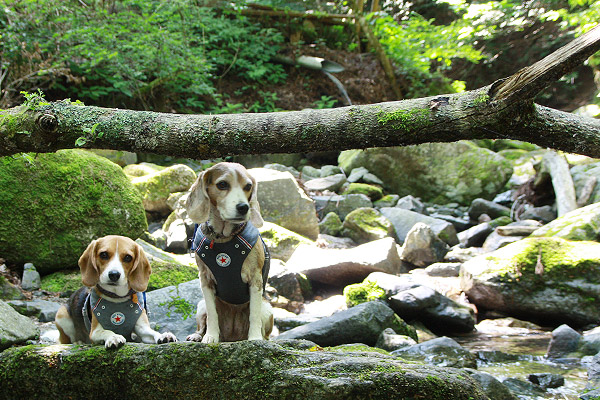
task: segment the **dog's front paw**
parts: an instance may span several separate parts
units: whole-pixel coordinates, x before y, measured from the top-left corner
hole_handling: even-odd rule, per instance
[[[218,337],[213,336],[208,334],[206,334],[202,339],[201,343],[217,343],[219,342]]]
[[[186,341],[199,342],[201,342],[202,341],[203,337],[200,333],[196,332],[192,334],[191,334],[186,337]]]
[[[122,346],[126,341],[125,337],[121,335],[116,334],[114,335],[109,337],[105,342],[105,346],[107,349],[114,348],[118,348]]]
[[[175,335],[170,332],[166,332],[162,334],[161,334],[156,343],[160,344],[164,343],[173,342],[177,342],[177,339]]]
[[[264,337],[261,335],[249,335],[248,339],[249,341],[260,340],[264,340]]]

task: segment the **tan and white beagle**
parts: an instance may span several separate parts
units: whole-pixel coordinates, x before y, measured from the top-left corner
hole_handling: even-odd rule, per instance
[[[218,163],[200,174],[192,187],[186,202],[187,213],[198,226],[194,239],[194,246],[204,300],[199,302],[197,310],[197,332],[188,336],[187,340],[209,343],[245,340],[257,340],[268,339],[273,327],[272,307],[263,299],[263,290],[267,280],[269,255],[257,229],[263,225],[257,194],[256,181],[241,164],[233,163]]]
[[[66,306],[61,307],[57,313],[55,322],[60,334],[59,342],[64,344],[73,343],[85,343],[104,344],[106,348],[118,348],[128,340],[133,340],[132,333],[144,343],[162,343],[178,341],[171,332],[161,333],[151,329],[146,311],[142,292],[146,291],[151,271],[151,266],[141,247],[128,237],[111,235],[92,241],[79,259],[82,281],[85,286],[74,293],[70,298]]]

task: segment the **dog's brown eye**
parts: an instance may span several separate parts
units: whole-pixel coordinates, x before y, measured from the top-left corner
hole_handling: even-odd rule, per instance
[[[103,259],[109,259],[109,255],[108,252],[104,251],[103,251],[99,253],[100,258]]]
[[[227,190],[229,188],[229,184],[225,181],[221,181],[216,184],[216,187],[221,190]]]
[[[252,184],[248,183],[250,184],[247,184],[244,188],[245,191],[250,191],[252,188]]]
[[[130,255],[126,255],[123,257],[123,261],[126,262],[131,262],[133,259],[134,258]]]

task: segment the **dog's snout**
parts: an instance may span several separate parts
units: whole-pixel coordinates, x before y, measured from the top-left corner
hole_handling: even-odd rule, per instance
[[[239,214],[242,215],[246,215],[249,209],[249,204],[247,203],[238,203],[236,206],[236,208]]]
[[[110,281],[114,282],[118,281],[121,275],[119,271],[114,270],[110,270],[112,271],[109,271],[108,276]]]

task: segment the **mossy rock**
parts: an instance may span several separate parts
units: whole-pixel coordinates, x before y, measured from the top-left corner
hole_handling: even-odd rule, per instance
[[[600,203],[596,203],[571,211],[534,231],[531,235],[533,237],[556,237],[571,240],[596,241],[600,238]]]
[[[177,285],[181,283],[190,281],[198,277],[198,268],[194,265],[186,265],[178,263],[171,263],[158,260],[153,260],[151,263],[152,271],[148,285],[148,291],[159,289],[170,286]]]
[[[259,230],[262,237],[270,252],[272,258],[279,259],[285,262],[290,258],[293,253],[300,244],[314,244],[313,241],[305,237],[280,226],[276,224],[265,221],[263,225]]]
[[[378,211],[372,208],[359,208],[349,213],[344,220],[342,227],[342,235],[350,238],[359,243],[365,243],[393,235],[394,229],[390,221],[386,218]]]
[[[337,236],[341,233],[342,227],[342,222],[339,216],[334,212],[329,212],[323,219],[319,224],[320,233],[333,236]]]
[[[153,174],[162,170],[165,168],[156,164],[145,162],[138,164],[134,164],[126,165],[123,169],[125,174],[131,177],[138,177]]]
[[[80,270],[78,268],[69,270],[59,271],[46,275],[41,278],[41,289],[45,291],[57,293],[64,297],[67,297],[78,289],[83,286]]]
[[[346,304],[350,307],[367,302],[380,299],[380,300],[384,300],[387,298],[386,291],[374,282],[366,279],[363,282],[346,286],[343,290],[343,294],[346,300]]]
[[[402,197],[410,194],[427,202],[442,204],[457,202],[463,205],[468,205],[476,198],[492,199],[504,186],[513,173],[513,167],[508,160],[488,149],[481,148],[468,140],[450,143],[430,143],[414,146],[409,146],[342,151],[338,159],[339,165],[348,174],[352,169],[363,166],[382,179],[386,190]]]
[[[509,244],[499,250],[473,258],[461,266],[461,288],[468,295],[471,302],[484,309],[497,310],[518,318],[532,320],[541,324],[559,325],[565,323],[577,327],[596,323],[600,318],[600,243],[587,241],[570,241],[558,238],[528,238]]]
[[[171,193],[182,192],[187,191],[196,180],[196,173],[188,166],[181,164],[177,164],[154,173],[132,178],[131,181],[141,194],[144,207],[146,211],[157,212],[167,215],[171,210],[167,204],[167,200]]]
[[[0,159],[0,211],[0,254],[11,263],[33,262],[41,274],[76,266],[81,254],[92,240],[110,234],[126,236],[135,239],[147,229],[146,217],[139,194],[119,166],[104,158],[83,150],[62,150],[55,153],[39,154],[31,162],[22,157],[5,157]]]
[[[80,398],[84,392],[87,399],[126,398],[139,397],[141,392],[146,400],[171,398],[175,399],[307,399],[373,399],[484,400],[488,398],[475,381],[465,372],[454,368],[428,366],[417,363],[409,363],[386,354],[367,352],[361,347],[354,351],[329,351],[306,341],[243,341],[231,343],[207,344],[189,342],[155,345],[128,343],[118,350],[106,350],[103,346],[81,345],[39,345],[8,349],[0,354],[0,391],[9,399],[38,398]]]
[[[25,298],[25,296],[18,287],[9,282],[4,276],[0,275],[0,300],[17,300]]]
[[[369,197],[373,201],[377,201],[383,197],[383,190],[379,187],[363,183],[350,183],[349,187],[341,194],[363,194]]]

